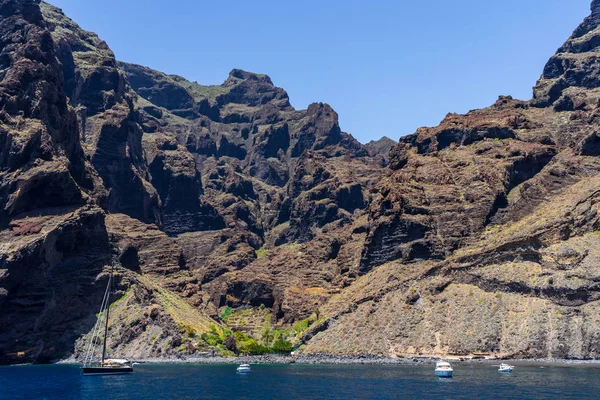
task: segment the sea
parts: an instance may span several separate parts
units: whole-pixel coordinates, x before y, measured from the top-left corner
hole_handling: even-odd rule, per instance
[[[435,378],[433,365],[305,365],[296,364],[276,365],[252,365],[250,374],[236,374],[236,365],[176,364],[142,364],[134,366],[134,374],[115,376],[83,376],[77,365],[33,365],[0,367],[0,399],[204,399],[456,399],[600,399],[600,369],[594,368],[550,366],[519,366],[511,373],[498,373],[497,366],[482,364],[455,364],[453,378]]]

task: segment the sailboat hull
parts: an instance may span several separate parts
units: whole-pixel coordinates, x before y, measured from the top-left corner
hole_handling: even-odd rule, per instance
[[[110,375],[129,374],[133,372],[133,367],[83,367],[83,375]]]

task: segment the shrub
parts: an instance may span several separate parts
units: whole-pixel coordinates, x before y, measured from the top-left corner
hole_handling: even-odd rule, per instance
[[[240,353],[247,355],[261,355],[269,353],[270,351],[269,347],[260,344],[254,339],[248,339],[238,344],[238,349]]]
[[[231,330],[227,329],[222,329],[219,333],[218,335],[221,342],[222,344],[226,339],[227,337],[233,335],[233,333]]]
[[[287,338],[295,336],[295,332],[292,330],[286,330],[278,328],[274,328],[272,332],[272,337],[274,341],[276,341],[282,339],[287,339]]]
[[[267,254],[268,256],[268,251],[264,246],[259,249],[255,251],[255,252],[257,259],[259,259],[265,257]]]
[[[225,341],[227,337],[233,334],[231,330],[219,328],[213,324],[209,328],[209,333],[203,333],[200,337],[200,339],[210,346],[215,346],[222,345]]]
[[[235,355],[232,351],[227,349],[225,345],[221,344],[217,346],[217,348],[218,354],[223,357],[230,357]]]
[[[220,316],[220,317],[223,321],[227,322],[227,321],[229,317],[232,313],[232,308],[228,306],[227,306],[223,312]]]
[[[290,342],[284,339],[277,339],[273,344],[272,348],[274,352],[286,353],[291,351],[293,346]]]
[[[195,329],[192,326],[185,324],[184,323],[183,328],[186,337],[192,338],[195,337],[196,333]]]
[[[268,346],[271,342],[273,339],[273,333],[271,329],[271,325],[269,321],[265,321],[265,323],[262,328],[261,331],[261,335],[263,340],[266,344]]]
[[[205,342],[207,345],[212,346],[216,346],[221,343],[218,336],[215,335],[210,333],[203,333],[201,336],[201,340]]]
[[[248,340],[251,339],[251,338],[246,335],[242,332],[235,331],[233,334],[236,339],[237,342],[243,342]]]
[[[293,325],[293,328],[296,333],[296,335],[299,335],[306,331],[310,325],[310,320],[308,317],[307,319],[301,320],[297,322]]]

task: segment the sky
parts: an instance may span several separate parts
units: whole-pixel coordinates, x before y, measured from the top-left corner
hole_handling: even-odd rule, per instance
[[[294,108],[303,109],[313,102],[327,102],[339,113],[340,127],[363,143],[386,136],[396,140],[422,126],[436,126],[448,112],[464,113],[468,110],[490,106],[501,94],[527,100],[548,59],[589,13],[590,0],[343,0],[228,0],[49,0],[85,29],[95,32],[110,46],[119,60],[139,64],[205,84],[221,84],[233,68],[268,74],[276,85],[286,89]]]

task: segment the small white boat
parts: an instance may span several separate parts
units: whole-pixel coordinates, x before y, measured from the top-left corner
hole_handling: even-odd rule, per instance
[[[453,373],[453,369],[449,363],[447,362],[441,361],[436,363],[435,374],[436,376],[441,377],[452,377]]]
[[[505,363],[501,363],[499,368],[498,371],[501,372],[512,372],[514,368],[514,366]]]
[[[238,366],[237,371],[239,373],[248,373],[252,370],[250,370],[250,365],[248,364],[242,364]]]

